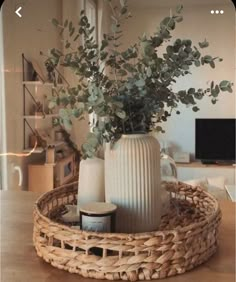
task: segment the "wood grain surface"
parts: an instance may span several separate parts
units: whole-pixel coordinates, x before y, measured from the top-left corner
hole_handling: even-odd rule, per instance
[[[32,243],[32,232],[33,228],[32,217],[33,205],[38,196],[38,193],[26,192],[3,191],[0,193],[1,199],[1,274],[0,281],[5,282],[24,282],[28,281],[37,282],[60,282],[64,281],[71,282],[94,282],[94,279],[86,279],[74,274],[69,273],[55,268],[45,262],[37,256]],[[228,201],[222,201],[221,206],[223,217],[220,229],[220,246],[216,254],[206,263],[187,273],[158,281],[175,282],[235,282],[235,203]]]

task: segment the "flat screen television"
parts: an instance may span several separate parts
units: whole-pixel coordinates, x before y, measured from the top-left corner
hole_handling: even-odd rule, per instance
[[[195,126],[195,158],[200,160],[204,163],[235,163],[235,131],[236,119],[196,119]]]

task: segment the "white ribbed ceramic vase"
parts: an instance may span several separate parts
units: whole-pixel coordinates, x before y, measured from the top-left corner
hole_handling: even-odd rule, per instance
[[[135,134],[131,135],[124,135],[113,145],[107,144],[105,155],[105,193],[106,201],[116,204],[118,207],[116,218],[116,232],[130,233],[152,231],[157,230],[159,225],[161,214],[161,203],[160,188],[161,184],[160,173],[160,147],[158,141],[153,137],[146,134]]]

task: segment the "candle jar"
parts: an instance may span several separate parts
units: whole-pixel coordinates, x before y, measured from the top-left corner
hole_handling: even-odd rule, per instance
[[[80,206],[80,226],[81,230],[100,232],[115,232],[115,216],[117,207],[114,204],[101,202],[91,202]]]
[[[98,202],[91,202],[80,206],[80,229],[82,230],[98,232],[106,232],[111,233],[115,232],[115,227],[116,209],[117,209],[116,205],[110,203]],[[103,249],[96,247],[94,247],[89,250],[92,252],[96,255],[98,256],[102,256],[103,254]],[[108,253],[110,252],[112,251],[108,251]]]

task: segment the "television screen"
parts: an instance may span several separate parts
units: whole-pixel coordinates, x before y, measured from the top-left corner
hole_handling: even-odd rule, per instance
[[[235,119],[196,119],[195,128],[195,155],[196,159],[199,159],[203,162],[211,162],[215,163],[223,161],[224,162],[231,162],[235,163]]]

